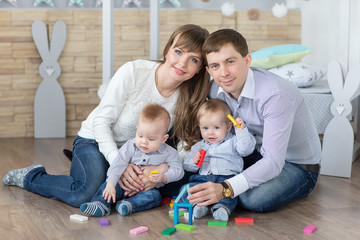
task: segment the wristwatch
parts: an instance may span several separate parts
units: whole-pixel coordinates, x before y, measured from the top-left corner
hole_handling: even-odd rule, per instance
[[[222,194],[224,198],[228,198],[231,197],[232,193],[232,191],[228,184],[225,182],[221,182],[219,183],[223,186],[223,190]]]

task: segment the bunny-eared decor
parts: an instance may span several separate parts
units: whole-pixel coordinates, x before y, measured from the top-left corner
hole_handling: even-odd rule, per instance
[[[66,39],[66,24],[62,21],[57,21],[54,25],[50,47],[49,46],[48,32],[45,23],[39,20],[32,23],[32,36],[39,53],[42,59],[42,62],[39,67],[39,73],[43,80],[36,91],[34,103],[34,134],[35,138],[61,138],[66,137],[66,107],[64,94],[62,89],[57,80],[61,73],[61,69],[59,64],[58,59],[64,47]]]
[[[342,69],[339,63],[335,61],[329,62],[327,75],[329,84],[334,100],[331,106],[331,111],[334,117],[330,122],[327,127],[324,134],[321,170],[320,174],[350,178],[351,172],[351,166],[353,161],[354,133],[353,129],[347,117],[352,111],[352,106],[351,101],[359,96],[360,74],[360,64],[356,63],[350,70],[347,75],[345,81],[343,79]]]

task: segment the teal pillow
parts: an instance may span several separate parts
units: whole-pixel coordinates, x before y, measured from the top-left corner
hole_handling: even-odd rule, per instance
[[[251,53],[252,60],[251,67],[255,67],[264,69],[268,69],[299,61],[308,54],[312,52],[312,48],[297,44],[283,44],[285,45],[280,45],[264,48],[257,51]]]

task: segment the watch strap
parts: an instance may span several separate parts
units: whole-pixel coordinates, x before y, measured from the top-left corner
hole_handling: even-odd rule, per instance
[[[228,184],[225,182],[223,181],[219,183],[225,188],[230,188]]]

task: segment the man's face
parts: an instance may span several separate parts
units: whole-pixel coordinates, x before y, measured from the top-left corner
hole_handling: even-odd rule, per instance
[[[227,44],[221,48],[218,52],[214,52],[207,54],[206,58],[208,63],[207,70],[214,79],[217,84],[221,87],[235,99],[237,100],[240,95],[247,78],[248,72],[251,62],[251,55],[249,54],[243,58],[235,49],[231,44]]]

